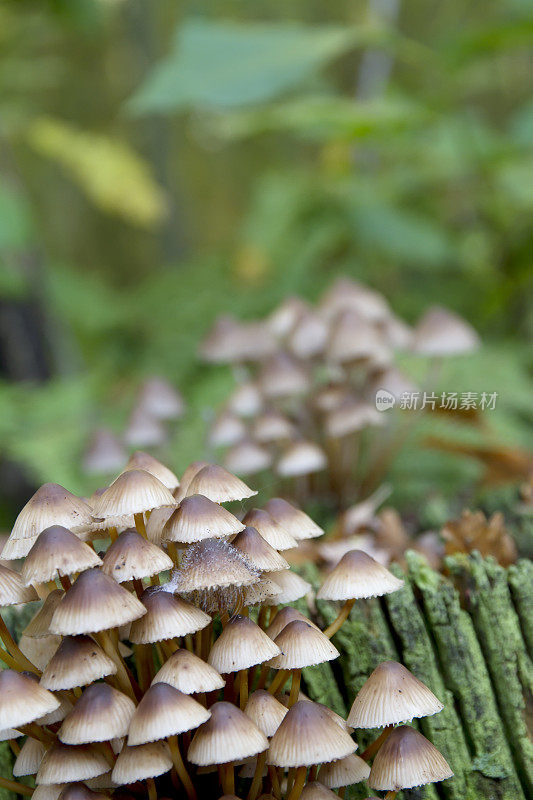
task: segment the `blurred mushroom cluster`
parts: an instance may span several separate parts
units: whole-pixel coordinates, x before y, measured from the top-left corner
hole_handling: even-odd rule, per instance
[[[228,364],[233,367],[237,386],[212,425],[208,442],[215,451],[223,450],[226,468],[246,478],[273,467],[285,491],[299,499],[332,493],[342,504],[364,496],[380,482],[394,451],[392,426],[395,418],[382,410],[398,404],[403,396],[417,390],[415,384],[394,364],[398,352],[406,351],[435,359],[472,351],[480,344],[476,332],[454,313],[438,307],[430,308],[413,329],[393,313],[382,295],[350,279],[338,279],[314,306],[297,297],[286,299],[265,320],[244,322],[229,316],[219,317],[202,345],[200,354],[207,362]],[[378,391],[389,406],[375,403]]]
[[[170,382],[160,377],[151,377],[144,381],[138,390],[128,422],[120,437],[107,427],[100,427],[94,431],[83,458],[83,469],[88,474],[111,475],[123,467],[127,460],[129,450],[141,448],[146,449],[159,448],[167,442],[169,437],[168,424],[181,418],[186,410],[182,396]]]
[[[342,798],[347,786],[363,781],[392,799],[399,790],[451,778],[452,770],[434,746],[406,722],[441,711],[443,705],[425,685],[400,664],[386,661],[373,672],[355,698],[347,720],[305,695],[305,668],[334,660],[340,655],[332,639],[359,600],[396,592],[404,583],[360,549],[346,552],[318,589],[317,598],[339,606],[337,617],[324,631],[312,615],[313,603],[302,606],[309,616],[292,605],[313,592],[311,585],[290,568],[284,554],[323,532],[304,512],[286,501],[275,497],[262,508],[244,508],[258,493],[223,467],[199,461],[189,466],[181,479],[153,457],[141,454],[107,487],[84,500],[56,484],[44,484],[20,511],[1,556],[13,565],[0,564],[0,602],[3,607],[38,603],[18,644],[1,617],[0,732],[16,754],[12,777],[0,776],[0,787],[43,800],[102,800],[115,794],[122,797],[245,798]],[[359,756],[353,730],[383,728],[378,738]],[[227,505],[245,512],[241,521]]]

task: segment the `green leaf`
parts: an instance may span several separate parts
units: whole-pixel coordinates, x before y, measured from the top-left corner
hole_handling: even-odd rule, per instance
[[[361,42],[377,38],[380,33],[376,29],[346,28],[331,26],[313,27],[289,23],[243,23],[197,20],[186,20],[178,29],[173,50],[163,62],[156,66],[129,103],[129,109],[139,114],[177,110],[192,107],[211,109],[224,109],[268,101],[299,85],[332,60]]]

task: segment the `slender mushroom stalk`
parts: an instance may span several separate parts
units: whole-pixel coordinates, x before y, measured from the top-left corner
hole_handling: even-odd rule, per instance
[[[298,699],[301,679],[302,669],[296,669],[292,671],[292,680],[290,694],[288,704],[289,708],[293,706]]]
[[[324,635],[331,639],[335,635],[347,619],[355,602],[355,599],[348,599],[342,607],[337,617],[324,631]]]
[[[148,791],[148,796],[149,800],[157,800],[157,791],[154,779],[151,778],[146,779],[146,783]]]
[[[8,779],[0,776],[0,786],[8,791],[12,792],[18,795],[24,795],[31,796],[34,790],[30,787],[13,780]]]
[[[281,790],[280,783],[277,770],[275,766],[269,765],[268,767],[268,771],[272,787],[272,792],[274,796],[279,800],[281,800]]]
[[[380,735],[365,749],[361,755],[361,758],[366,761],[370,760],[377,752],[381,746],[391,733],[393,729],[393,725],[387,725],[384,729]]]
[[[280,669],[277,673],[273,680],[268,688],[269,693],[274,695],[279,691],[286,681],[290,673],[290,670]]]
[[[294,783],[290,792],[288,796],[287,800],[299,800],[301,794],[306,780],[307,770],[306,766],[302,766],[297,768]]]
[[[189,800],[196,800],[197,796],[193,785],[182,758],[178,742],[177,736],[172,736],[168,738],[168,742],[172,760],[178,776],[184,787]]]
[[[248,700],[248,669],[243,669],[239,671],[238,676],[239,689],[240,707],[243,711]]]
[[[257,756],[257,759],[254,774],[248,795],[246,800],[256,800],[256,799],[261,788],[263,776],[263,771],[266,763],[267,751],[265,751]]]
[[[143,512],[140,513],[135,513],[134,516],[135,526],[138,533],[142,535],[147,540],[147,535],[145,522]]]
[[[226,764],[222,764],[218,766],[222,788],[225,794],[230,795],[234,795],[235,791],[234,770],[233,763],[231,762]]]
[[[21,667],[12,667],[16,669],[28,670],[40,675],[41,671],[37,669],[33,663],[23,654],[18,646],[15,642],[0,613],[0,638],[3,642],[8,654]]]
[[[394,800],[398,793],[396,790],[391,790],[390,792],[389,790],[385,796],[385,800]]]

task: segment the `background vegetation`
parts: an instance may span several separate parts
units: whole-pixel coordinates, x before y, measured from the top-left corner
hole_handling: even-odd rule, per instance
[[[448,390],[499,391],[500,399],[482,435],[498,445],[532,447],[532,330],[533,97],[531,93],[533,10],[528,0],[433,0],[302,1],[172,0],[4,0],[0,7],[0,409],[1,487],[5,522],[37,481],[57,480],[76,492],[88,489],[78,463],[91,430],[102,421],[120,431],[142,377],[163,374],[181,388],[190,409],[164,454],[178,470],[202,451],[205,422],[226,395],[232,379],[224,369],[205,368],[197,360],[198,341],[218,313],[229,311],[246,318],[265,313],[290,292],[314,299],[337,275],[349,274],[383,292],[396,312],[413,323],[431,302],[446,304],[474,323],[486,344],[479,355],[447,362],[439,380]],[[478,474],[477,463],[412,447],[397,465],[395,475],[405,479],[398,501],[413,504],[433,490],[438,505],[440,492]],[[476,443],[481,433],[462,427],[459,439]],[[425,367],[406,363],[412,375]]]

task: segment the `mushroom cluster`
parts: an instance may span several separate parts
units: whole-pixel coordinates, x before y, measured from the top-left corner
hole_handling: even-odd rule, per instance
[[[103,800],[127,785],[128,797],[238,797],[254,800],[261,796],[292,800],[343,796],[346,787],[361,780],[392,798],[399,789],[450,778],[451,770],[439,752],[415,728],[396,724],[439,712],[443,707],[431,691],[398,663],[382,663],[361,689],[346,720],[305,695],[305,668],[334,660],[340,654],[331,640],[359,598],[375,597],[398,590],[403,583],[366,553],[349,551],[326,578],[316,597],[342,605],[337,618],[324,632],[314,620],[290,605],[308,594],[312,587],[290,568],[284,554],[305,539],[319,536],[322,530],[302,511],[281,498],[271,499],[263,509],[249,508],[241,520],[223,504],[244,502],[258,493],[222,467],[198,461],[188,467],[181,479],[154,458],[144,455],[142,464],[132,463],[107,487],[85,501],[56,484],[44,484],[20,512],[1,558],[22,561],[19,571],[0,563],[0,602],[4,607],[40,601],[18,644],[1,620],[0,738],[9,741],[16,756],[12,778],[0,777],[0,786],[42,800]],[[360,757],[352,734],[355,728],[385,727],[378,739]],[[32,785],[14,780],[28,776]]]
[[[238,384],[220,414],[215,419],[210,432],[210,446],[224,450],[225,466],[245,478],[272,467],[297,499],[303,500],[312,491],[330,491],[343,501],[353,501],[358,487],[362,496],[378,485],[398,442],[391,443],[390,418],[375,401],[379,391],[390,401],[386,409],[399,402],[403,394],[415,391],[417,386],[394,365],[398,351],[408,351],[435,359],[475,350],[479,340],[473,328],[452,312],[437,307],[429,309],[413,329],[393,313],[382,295],[350,279],[340,279],[326,292],[315,307],[296,297],[287,299],[265,320],[242,323],[227,315],[218,319],[203,343],[200,355],[209,362],[232,364]]]

